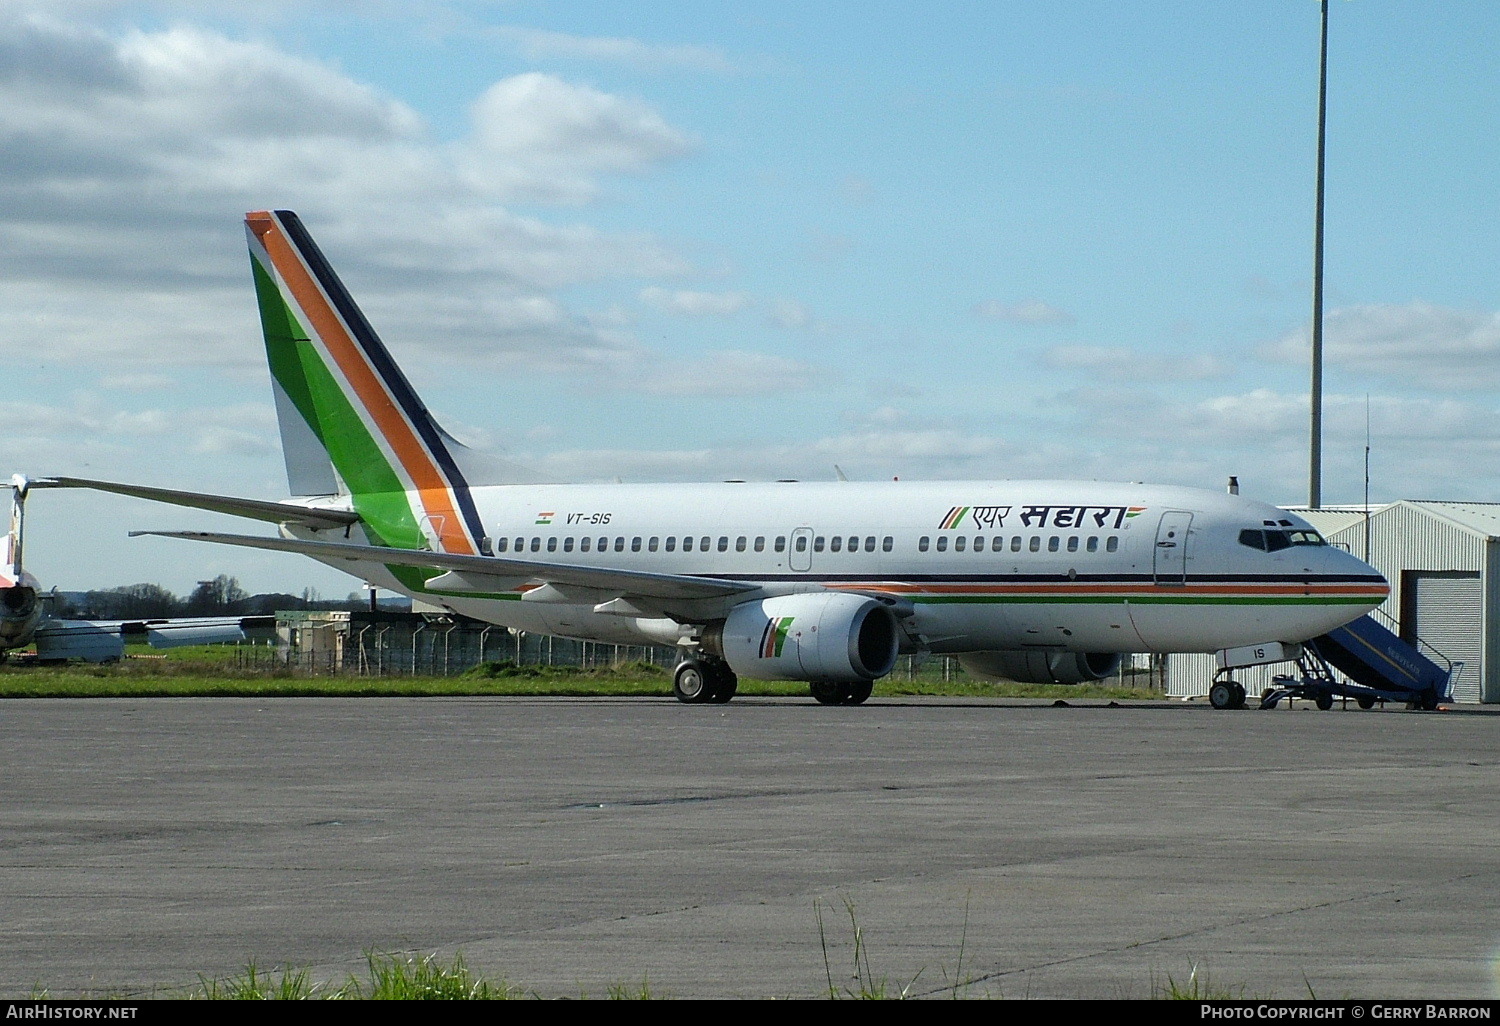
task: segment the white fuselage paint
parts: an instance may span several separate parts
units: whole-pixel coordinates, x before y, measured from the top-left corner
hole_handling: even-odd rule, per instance
[[[1204,651],[1267,641],[1306,641],[1363,614],[1383,601],[1389,588],[1376,571],[1347,552],[1328,545],[1296,545],[1272,552],[1243,545],[1239,532],[1275,527],[1311,531],[1306,522],[1278,508],[1236,495],[1179,487],[1064,481],[498,486],[472,489],[492,554],[533,561],[730,579],[755,583],[758,590],[719,600],[682,603],[638,617],[595,612],[600,595],[571,596],[520,585],[485,595],[430,591],[376,564],[329,561],[373,583],[484,621],[524,630],[618,643],[671,642],[676,621],[703,622],[750,598],[830,588],[893,597],[914,645],[942,653],[1037,647],[1083,652]]]

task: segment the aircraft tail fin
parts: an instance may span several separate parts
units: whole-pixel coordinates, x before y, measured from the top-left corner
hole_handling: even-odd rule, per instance
[[[23,566],[24,508],[30,481],[23,475],[17,474],[12,477],[9,485],[12,491],[12,502],[9,528],[5,539],[3,552],[0,556],[0,588],[8,589],[24,583],[25,577]]]
[[[465,553],[479,553],[483,536],[465,468],[467,451],[438,425],[296,215],[290,211],[259,211],[246,214],[247,237],[291,488],[295,495],[348,494],[368,527],[387,545]]]

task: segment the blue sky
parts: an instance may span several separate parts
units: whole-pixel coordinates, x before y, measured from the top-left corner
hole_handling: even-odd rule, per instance
[[[1221,486],[1234,473],[1248,493],[1282,503],[1304,500],[1318,9],[1314,0],[861,4],[721,3],[0,2],[1,342],[10,372],[3,451],[12,472],[73,474],[274,498],[285,492],[240,223],[247,208],[297,209],[434,410],[455,433],[558,480],[805,479],[945,478],[1082,477]],[[1373,444],[1371,496],[1500,500],[1500,280],[1496,273],[1497,84],[1492,69],[1500,21],[1495,5],[1343,0],[1332,5],[1327,227],[1325,503],[1362,500],[1366,410]],[[351,580],[303,560],[124,538],[127,528],[226,526],[210,516],[92,495],[39,493],[32,503],[30,570],[67,589],[155,581],[184,593],[200,578],[232,572],[251,590],[350,590]]]

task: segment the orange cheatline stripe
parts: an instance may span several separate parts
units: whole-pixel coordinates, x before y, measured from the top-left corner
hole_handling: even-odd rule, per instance
[[[475,549],[463,528],[463,519],[452,500],[449,482],[430,456],[333,309],[272,213],[261,211],[248,214],[245,221],[264,246],[278,274],[347,381],[415,485],[422,506],[445,551],[475,554]]]
[[[1211,595],[1215,594],[1292,595],[1323,595],[1383,597],[1389,594],[1388,589],[1376,586],[1300,585],[1187,585],[1121,584],[1117,585],[1011,584],[949,584],[937,583],[910,584],[895,582],[840,582],[824,585],[836,590],[878,590],[901,593],[960,593],[1033,594],[1151,594],[1163,591],[1178,594]]]

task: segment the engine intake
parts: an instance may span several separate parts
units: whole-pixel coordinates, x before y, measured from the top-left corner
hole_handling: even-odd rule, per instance
[[[889,673],[896,662],[900,631],[891,609],[869,597],[833,592],[779,596],[736,605],[718,631],[706,631],[702,642],[708,654],[721,656],[738,675],[754,679],[854,682],[874,680]]]
[[[1117,653],[1083,653],[1036,650],[1005,650],[962,654],[958,658],[965,670],[976,677],[1026,683],[1076,684],[1104,679],[1116,673],[1122,657]]]

